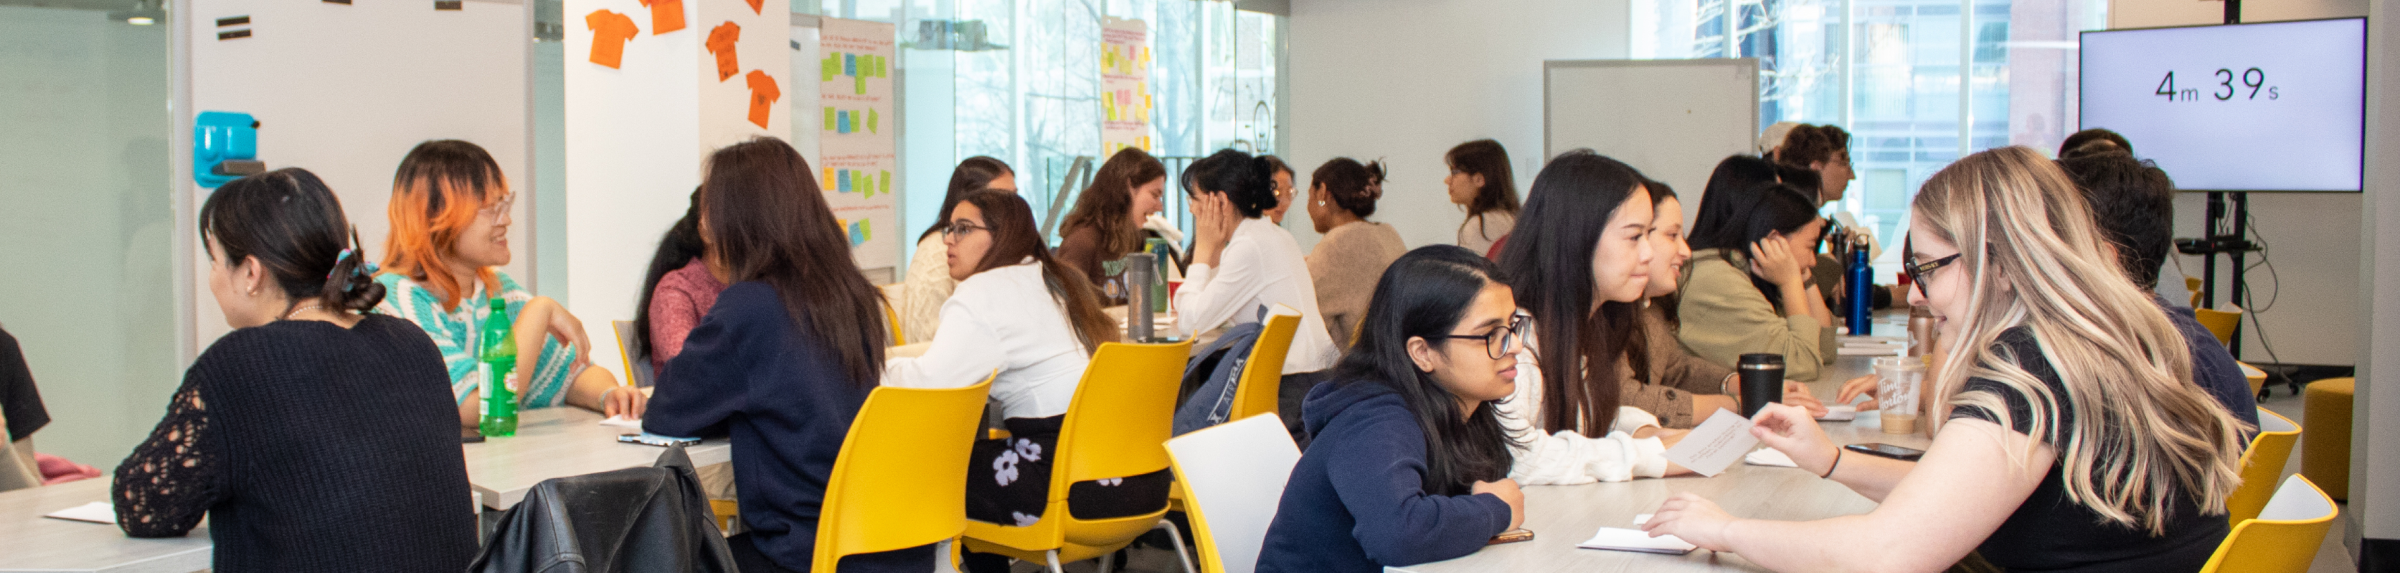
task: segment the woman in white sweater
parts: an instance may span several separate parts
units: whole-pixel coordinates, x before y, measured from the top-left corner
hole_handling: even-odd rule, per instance
[[[1621,405],[1622,381],[1649,370],[1638,306],[1646,287],[1653,254],[1647,236],[1653,209],[1640,174],[1629,166],[1582,149],[1557,157],[1536,176],[1516,230],[1501,251],[1500,266],[1513,278],[1518,304],[1532,315],[1513,399],[1500,403],[1503,423],[1518,444],[1510,476],[1525,485],[1572,484],[1662,476],[1683,471],[1665,460],[1664,449],[1681,439],[1684,431],[1662,429],[1652,413]]]
[[[1290,234],[1261,217],[1276,203],[1272,180],[1273,165],[1238,151],[1224,150],[1194,163],[1184,171],[1184,182],[1191,199],[1196,229],[1192,258],[1183,283],[1174,296],[1178,327],[1186,337],[1209,331],[1225,324],[1257,322],[1259,308],[1280,304],[1299,310],[1302,319],[1281,372],[1287,375],[1322,371],[1332,366],[1340,354],[1322,320],[1313,281],[1303,255]]]
[[[966,194],[983,188],[1016,191],[1012,168],[1000,160],[986,156],[975,156],[964,160],[955,168],[936,222],[921,235],[907,271],[902,301],[890,301],[900,308],[902,330],[906,340],[913,343],[931,340],[939,327],[941,310],[959,281],[951,277],[947,263],[947,246],[941,233],[949,225],[955,207]]]
[[[1116,324],[1102,312],[1097,291],[1079,271],[1053,260],[1043,247],[1026,201],[1011,192],[988,189],[969,193],[956,204],[944,233],[950,277],[961,281],[941,309],[942,327],[923,356],[889,360],[881,381],[885,386],[926,388],[962,387],[993,377],[990,395],[1000,403],[1009,438],[977,441],[972,450],[967,487],[966,517],[985,522],[1024,525],[1040,519],[1048,501],[1052,455],[1066,414],[1094,351],[1102,344],[1119,340]],[[1070,493],[1079,518],[1092,519],[1137,515],[1164,507],[1170,480],[1166,471],[1075,484]],[[1005,557],[969,552],[967,562],[971,571],[1006,570]]]

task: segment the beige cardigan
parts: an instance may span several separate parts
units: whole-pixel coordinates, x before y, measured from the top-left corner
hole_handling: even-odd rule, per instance
[[[1643,310],[1643,323],[1647,338],[1650,377],[1646,384],[1630,377],[1630,365],[1623,368],[1620,404],[1640,408],[1657,416],[1662,426],[1672,429],[1694,428],[1701,421],[1693,413],[1693,395],[1725,395],[1728,378],[1734,370],[1697,357],[1683,347],[1666,321],[1661,308],[1653,304]]]
[[[1318,308],[1329,334],[1337,347],[1347,349],[1354,338],[1353,334],[1365,312],[1377,282],[1388,266],[1407,251],[1406,246],[1396,230],[1386,224],[1361,221],[1342,225],[1327,232],[1305,258],[1316,293]]]
[[[1787,380],[1815,381],[1823,364],[1830,364],[1834,354],[1833,329],[1820,326],[1814,318],[1806,315],[1783,316],[1751,282],[1746,254],[1730,253],[1732,262],[1727,262],[1725,249],[1706,249],[1695,252],[1683,275],[1679,313],[1682,322],[1676,337],[1693,353],[1720,366],[1733,367],[1742,353],[1776,353],[1785,356]]]

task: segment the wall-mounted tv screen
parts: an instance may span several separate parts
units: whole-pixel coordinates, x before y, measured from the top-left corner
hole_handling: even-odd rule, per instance
[[[2183,191],[2357,192],[2362,188],[2367,34],[2364,18],[2084,32],[2080,39],[2080,123],[2083,128],[2107,128],[2125,136],[2139,157],[2156,161]]]

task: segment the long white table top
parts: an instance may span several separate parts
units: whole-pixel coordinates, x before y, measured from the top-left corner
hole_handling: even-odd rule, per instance
[[[61,484],[0,493],[0,572],[33,572],[186,573],[211,568],[213,546],[206,521],[181,538],[149,539],[131,538],[114,525],[46,518],[42,515],[94,502],[110,501],[110,479],[96,478]]]
[[[575,407],[556,407],[522,411],[516,435],[462,445],[469,479],[487,507],[504,510],[518,504],[529,489],[545,479],[649,466],[666,450],[658,447],[616,442],[617,436],[638,431],[598,425],[604,416]],[[728,438],[716,437],[685,449],[696,467],[730,462]]]
[[[1537,534],[1533,541],[1491,546],[1459,559],[1402,568],[1411,573],[1506,571],[1657,572],[1763,570],[1733,554],[1698,550],[1679,556],[1577,548],[1603,527],[1632,528],[1635,515],[1653,513],[1669,496],[1689,491],[1706,497],[1736,517],[1787,520],[1807,520],[1866,513],[1876,504],[1837,483],[1794,468],[1766,467],[1739,463],[1716,477],[1696,476],[1568,486],[1525,486],[1526,526]],[[1820,422],[1837,444],[1876,442],[1922,449],[1931,443],[1921,433],[1883,434],[1878,413],[1870,410],[1852,422]],[[1840,356],[1810,388],[1821,399],[1830,402],[1843,381],[1870,373],[1870,356]],[[1879,322],[1877,334],[1896,332]]]

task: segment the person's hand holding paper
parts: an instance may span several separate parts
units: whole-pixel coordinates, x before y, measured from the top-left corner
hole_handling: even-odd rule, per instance
[[[1714,476],[1741,458],[1759,443],[1759,439],[1753,435],[1751,422],[1730,411],[1720,410],[1667,450],[1664,455],[1670,461],[1705,476]],[[1778,404],[1769,404],[1768,408],[1798,409]]]

